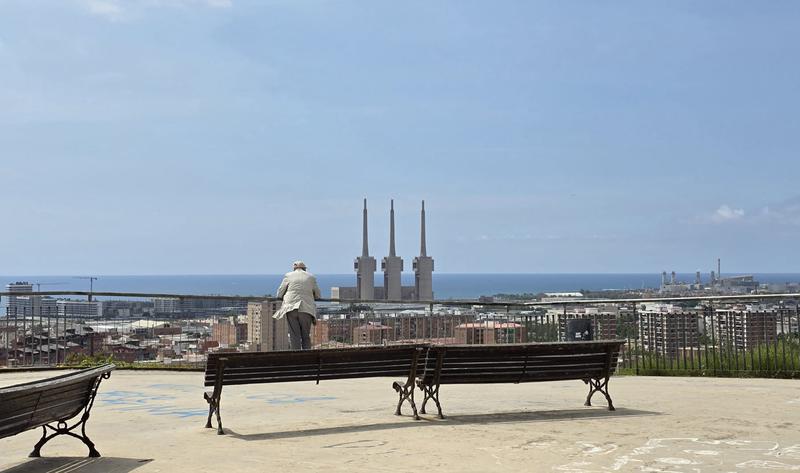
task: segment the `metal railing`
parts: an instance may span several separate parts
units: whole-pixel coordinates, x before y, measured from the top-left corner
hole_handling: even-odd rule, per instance
[[[617,369],[628,374],[793,377],[800,376],[800,328],[797,305],[800,294],[761,294],[756,295],[625,299],[564,300],[547,302],[451,300],[427,301],[350,301],[320,300],[318,322],[312,329],[312,343],[316,349],[354,345],[395,344],[422,342],[444,344],[488,344],[562,341],[573,337],[576,325],[588,327],[593,339],[625,339]],[[9,306],[0,319],[0,367],[41,367],[88,363],[112,356],[118,364],[134,366],[203,366],[208,352],[288,350],[286,321],[271,318],[279,299],[262,296],[241,296],[69,291],[65,292],[41,291],[25,293],[0,293]],[[666,312],[644,309],[644,303],[673,303],[682,307]],[[736,304],[746,302],[768,303],[768,307],[747,308]],[[85,300],[65,299],[81,295]]]

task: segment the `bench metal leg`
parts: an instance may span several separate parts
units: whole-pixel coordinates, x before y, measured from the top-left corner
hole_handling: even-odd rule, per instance
[[[426,405],[429,400],[433,400],[436,405],[438,412],[438,417],[443,420],[444,418],[439,400],[439,391],[440,385],[430,386],[422,383],[418,381],[418,387],[423,391],[424,395],[423,402],[420,409],[420,414],[426,414]]]
[[[615,410],[612,400],[608,392],[608,387],[609,377],[607,377],[603,380],[597,379],[590,379],[583,381],[589,385],[589,392],[587,398],[585,402],[585,406],[591,406],[591,399],[595,392],[600,392],[603,394],[607,401],[608,405],[608,409],[611,411]]]
[[[210,400],[206,399],[209,404],[209,412],[206,425],[205,424],[205,428],[213,428],[211,420],[214,413],[215,412],[214,405]]]
[[[214,390],[211,392],[204,392],[204,398],[209,404],[209,413],[205,427],[208,428],[213,428],[211,423],[212,415],[216,414],[217,422],[218,425],[217,430],[217,435],[224,435],[225,433],[222,426],[220,410],[221,400],[221,395],[226,362],[227,358],[218,358],[215,374]]]
[[[412,408],[414,420],[420,420],[414,399],[414,389],[413,382],[409,385],[408,383],[404,384],[400,382],[394,382],[392,386],[399,394],[399,399],[395,414],[396,415],[402,415],[401,408],[404,401],[408,400]]]
[[[89,449],[89,457],[101,457],[100,453],[96,450],[95,445],[88,437],[85,432],[85,425],[89,415],[84,415],[78,423],[70,427],[63,421],[58,422],[55,427],[49,424],[42,426],[43,431],[42,438],[38,441],[33,450],[28,457],[41,457],[41,448],[50,440],[60,435],[67,435],[81,440]],[[71,432],[79,426],[81,426],[81,435]],[[53,430],[52,434],[48,435],[48,429]]]
[[[85,432],[86,424],[89,418],[91,409],[95,400],[99,386],[102,380],[110,378],[112,372],[107,372],[97,377],[88,395],[88,400],[79,421],[72,426],[68,426],[66,420],[61,420],[57,422],[55,426],[48,424],[42,426],[43,431],[42,437],[35,446],[29,457],[41,457],[41,448],[49,441],[59,435],[67,435],[81,440],[89,449],[89,457],[101,457],[100,453],[96,450],[95,445],[88,437]],[[80,426],[80,435],[73,431]],[[48,436],[48,429],[53,432]]]
[[[216,415],[218,427],[217,430],[217,434],[220,435],[224,435],[225,433],[222,426],[219,402],[216,407]]]
[[[204,426],[207,428],[213,428],[212,423],[212,416],[216,415],[217,425],[218,423],[217,432],[218,435],[224,435],[225,433],[222,427],[221,417],[220,410],[220,398],[215,398],[207,394],[204,394],[204,397],[209,404],[209,412],[206,425]]]

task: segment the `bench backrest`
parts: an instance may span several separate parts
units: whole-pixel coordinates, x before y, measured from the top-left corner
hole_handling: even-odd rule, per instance
[[[205,386],[214,386],[218,375],[217,370],[221,359],[225,360],[222,374],[222,385],[307,381],[369,377],[409,376],[412,363],[422,368],[424,361],[424,354],[422,345],[403,345],[314,350],[246,353],[219,353],[209,355],[205,373]]]
[[[433,377],[437,370],[437,362],[440,366],[439,384],[510,383],[575,379],[595,379],[612,374],[616,367],[618,355],[624,340],[611,341],[490,345],[456,345],[431,347],[426,368],[417,374],[428,384],[434,381]]]
[[[113,369],[114,365],[108,364],[100,367],[87,369],[47,379],[0,388],[0,438],[11,436],[24,431],[36,428],[49,423],[68,420],[82,411],[90,401],[102,376]]]

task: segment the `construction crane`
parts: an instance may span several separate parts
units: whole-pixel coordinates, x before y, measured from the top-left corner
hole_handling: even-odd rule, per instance
[[[76,277],[74,278],[81,279],[88,279],[90,282],[90,289],[88,297],[88,301],[92,301],[93,283],[94,281],[98,279],[98,277],[88,276],[84,276],[82,277]]]
[[[35,284],[37,287],[37,292],[41,292],[41,286],[46,285],[44,286],[51,285],[63,285],[68,283],[62,282],[35,282],[31,284]]]

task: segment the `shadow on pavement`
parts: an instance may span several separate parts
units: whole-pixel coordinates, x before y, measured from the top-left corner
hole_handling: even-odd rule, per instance
[[[5,470],[0,473],[58,473],[62,472],[91,473],[126,473],[152,461],[152,459],[138,459],[107,457],[92,458],[84,457],[43,457],[34,459]]]
[[[540,422],[563,421],[582,419],[605,419],[611,423],[615,418],[626,417],[658,416],[663,414],[658,412],[619,408],[615,411],[609,411],[605,408],[599,409],[586,408],[582,409],[540,411],[504,412],[485,414],[447,416],[443,419],[439,419],[429,413],[416,422],[403,415],[403,421],[374,424],[356,425],[308,429],[300,429],[267,433],[241,434],[225,426],[225,431],[229,436],[246,441],[286,439],[301,437],[388,430],[419,427],[431,425],[478,424],[488,424],[522,422]]]

